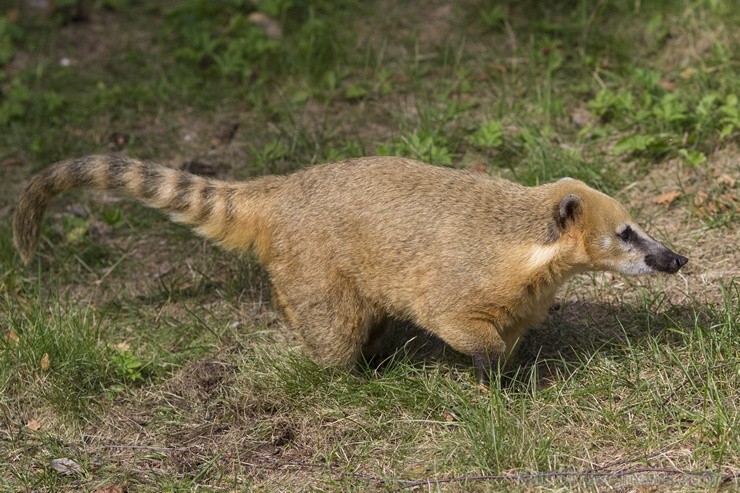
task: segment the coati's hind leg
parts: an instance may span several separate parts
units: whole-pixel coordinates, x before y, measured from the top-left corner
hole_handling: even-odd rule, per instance
[[[351,370],[359,359],[364,344],[368,337],[372,322],[371,314],[357,294],[348,286],[335,287],[326,290],[324,285],[297,283],[293,277],[290,284],[275,283],[273,278],[275,300],[283,312],[290,326],[300,335],[309,354],[316,363],[323,366],[336,366]]]

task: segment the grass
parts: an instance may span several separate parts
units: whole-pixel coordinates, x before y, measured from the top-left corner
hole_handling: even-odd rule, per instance
[[[0,491],[91,490],[117,484],[136,491],[247,490],[389,490],[436,487],[448,491],[642,489],[690,491],[738,486],[738,324],[736,163],[738,127],[737,12],[728,1],[592,2],[433,2],[424,6],[386,1],[296,2],[146,2],[109,0],[86,4],[87,21],[63,2],[50,14],[8,7],[0,21],[0,284]],[[517,375],[486,393],[477,388],[470,362],[448,351],[422,357],[402,352],[379,368],[365,364],[357,376],[312,365],[270,306],[269,281],[251,257],[222,253],[155,213],[103,194],[65,193],[49,210],[39,254],[26,268],[13,251],[9,220],[15,200],[31,172],[59,159],[92,152],[122,152],[235,179],[289,171],[324,161],[371,154],[405,155],[446,166],[468,168],[535,184],[567,175],[583,179],[629,203],[657,236],[692,259],[685,277],[633,280],[603,275],[578,277],[560,294],[561,308],[522,341]],[[256,10],[279,24],[282,36],[271,37],[249,19]],[[79,464],[79,472],[60,474],[50,462],[64,457]],[[681,192],[669,206],[652,201],[666,189]]]

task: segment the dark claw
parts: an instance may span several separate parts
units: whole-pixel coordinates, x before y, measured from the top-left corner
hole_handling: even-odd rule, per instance
[[[498,363],[499,359],[497,356],[488,354],[481,354],[473,356],[473,360],[478,380],[480,384],[489,387],[491,381],[492,373],[498,369]]]

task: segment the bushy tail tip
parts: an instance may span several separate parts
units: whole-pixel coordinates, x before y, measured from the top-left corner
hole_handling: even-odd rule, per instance
[[[42,199],[30,200],[27,192],[21,199],[13,219],[13,228],[14,244],[24,264],[27,264],[33,256],[37,248],[39,240],[41,223],[44,212],[46,208],[46,201]]]

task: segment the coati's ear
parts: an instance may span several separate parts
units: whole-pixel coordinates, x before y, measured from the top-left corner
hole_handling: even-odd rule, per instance
[[[560,227],[564,229],[569,224],[574,222],[581,214],[583,210],[583,203],[581,198],[575,194],[569,194],[562,198],[559,204],[558,213],[558,220]]]

